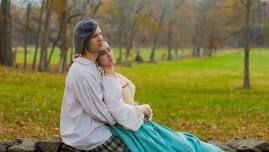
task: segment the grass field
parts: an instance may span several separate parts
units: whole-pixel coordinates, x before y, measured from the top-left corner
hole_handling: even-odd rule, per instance
[[[156,64],[138,64],[130,68],[117,66],[117,70],[128,77],[135,83],[137,88],[136,95],[136,100],[142,103],[148,103],[152,106],[154,114],[153,120],[179,131],[190,132],[205,140],[210,139],[215,139],[226,141],[234,137],[245,137],[269,140],[269,49],[257,49],[251,52],[250,69],[250,76],[252,89],[248,90],[241,89],[243,77],[243,51],[231,51],[221,52],[212,58],[192,59],[187,59],[168,62],[163,61]],[[43,138],[58,137],[59,127],[59,118],[64,87],[65,74],[34,73],[0,67],[0,140],[21,137]]]

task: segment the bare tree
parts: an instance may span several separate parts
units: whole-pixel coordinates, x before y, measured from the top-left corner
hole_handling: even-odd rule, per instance
[[[37,55],[39,44],[40,35],[42,28],[42,18],[44,10],[45,4],[45,0],[42,0],[42,4],[41,5],[39,17],[38,22],[38,28],[36,36],[35,47],[33,60],[32,69],[34,72],[36,69],[36,61]]]
[[[149,61],[152,62],[156,61],[155,60],[155,54],[156,48],[158,44],[160,33],[160,31],[163,25],[164,19],[166,15],[167,11],[167,3],[163,1],[160,1],[165,3],[159,3],[160,6],[155,6],[155,5],[153,6],[155,10],[155,7],[161,7],[161,11],[159,17],[155,18],[154,19],[157,25],[157,31],[154,32],[152,48]],[[156,3],[155,0],[154,3]]]
[[[130,64],[128,59],[130,54],[130,52],[133,47],[134,42],[135,38],[137,35],[136,31],[140,22],[146,15],[143,11],[146,6],[147,6],[148,2],[147,0],[140,0],[134,1],[136,0],[123,1],[119,0],[115,0],[114,2],[115,4],[114,5],[116,12],[114,15],[107,15],[109,16],[107,20],[112,21],[109,23],[117,28],[118,33],[122,35],[117,36],[119,37],[119,44],[122,44],[126,51],[125,54],[125,63],[126,65]]]
[[[255,11],[255,15],[257,19],[257,20],[256,24],[252,25],[254,26],[253,35],[254,42],[256,46],[263,46],[264,44],[264,27],[266,12],[266,1],[261,1],[258,5],[256,10]]]
[[[13,57],[11,41],[11,20],[10,5],[11,1],[9,0],[3,0],[1,1],[0,12],[0,41],[0,64],[8,66],[13,66],[13,60],[12,62]]]
[[[117,59],[117,63],[120,64],[122,63],[123,49],[124,42],[124,38],[126,19],[123,9],[125,8],[125,3],[121,3],[120,1],[114,1],[114,3],[110,2],[106,2],[104,6],[108,8],[101,11],[103,11],[103,15],[101,16],[99,16],[101,22],[103,22],[106,26],[101,27],[106,30],[108,31],[105,33],[104,33],[108,39],[109,40],[115,44],[118,48],[119,55]],[[112,38],[110,37],[114,37],[114,35],[117,35],[117,38]]]
[[[4,27],[3,22],[3,15],[2,6],[3,8],[2,0],[1,0],[0,11],[0,64],[3,65],[5,61],[4,46],[3,36],[2,36],[3,34],[2,33],[4,32],[3,25]]]
[[[174,37],[176,35],[174,35],[176,28],[180,27],[182,20],[180,19],[182,14],[181,9],[186,1],[187,0],[177,0],[173,1],[169,1],[169,3],[167,2],[169,4],[168,7],[166,21],[167,35],[166,40],[167,52],[168,50],[167,60],[172,60],[173,57],[172,56],[173,44],[175,40]]]
[[[245,18],[245,30],[244,34],[245,39],[244,54],[244,73],[243,88],[247,89],[250,88],[249,71],[249,60],[250,44],[250,18],[251,8],[253,4],[253,0],[241,0],[241,1],[245,6],[246,11]]]
[[[61,39],[60,44],[60,62],[58,71],[62,73],[63,73],[66,67],[68,46],[67,45],[67,0],[63,0],[65,1],[62,1],[63,9],[61,12],[61,14],[59,18],[60,24],[60,28],[59,30],[61,31],[60,34]]]
[[[98,12],[103,2],[102,0],[85,0],[85,1],[82,7],[83,7],[84,15],[85,13],[84,17],[87,16],[91,16],[91,18],[96,18],[94,19],[98,18]]]
[[[193,4],[193,25],[193,47],[192,56],[195,57],[199,57],[201,54],[201,48],[203,47],[204,41],[209,31],[207,31],[206,24],[208,17],[209,6],[210,2],[207,0],[203,1],[194,1]]]
[[[131,8],[130,13],[127,17],[127,28],[130,27],[128,28],[130,29],[126,29],[124,38],[125,38],[124,44],[126,49],[125,60],[125,64],[128,65],[129,63],[128,59],[130,54],[130,52],[133,46],[133,42],[136,35],[136,28],[140,19],[142,18],[144,14],[140,14],[143,10],[146,5],[146,0],[139,0],[134,2],[134,6]]]
[[[41,45],[40,56],[39,67],[39,71],[46,71],[48,70],[47,57],[48,40],[49,21],[50,21],[52,9],[53,9],[54,3],[56,1],[52,0],[47,0],[45,4],[45,19],[44,28],[41,35],[41,41],[42,41]]]
[[[27,0],[27,4],[26,17],[25,29],[24,38],[24,66],[22,67],[26,68],[27,64],[27,52],[28,40],[29,30],[28,32],[29,28],[29,20],[31,9],[32,1],[34,0]]]

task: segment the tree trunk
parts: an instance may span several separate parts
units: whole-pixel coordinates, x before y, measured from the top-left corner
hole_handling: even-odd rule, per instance
[[[39,65],[39,71],[48,71],[47,56],[48,40],[49,21],[50,21],[51,14],[54,2],[53,0],[47,0],[46,3],[46,9],[47,7],[46,13],[44,27],[44,31],[42,32],[42,36],[41,51]]]
[[[129,58],[128,60],[131,48],[130,47],[126,47],[125,59],[124,63],[127,67],[129,64]]]
[[[200,32],[199,33],[200,29],[199,31],[199,27],[200,26],[196,25],[194,31],[195,34],[193,38],[193,47],[192,56],[195,57],[199,57],[200,55],[200,44],[198,39],[200,38],[198,37]]]
[[[130,54],[130,52],[133,47],[133,35],[134,37],[133,32],[134,27],[135,26],[132,26],[133,28],[130,29],[132,29],[130,33],[128,34],[130,35],[127,34],[128,41],[127,39],[126,44],[126,48],[125,61],[125,65],[128,66],[130,65],[128,64],[130,64],[128,59]]]
[[[135,61],[138,62],[143,62],[144,61],[143,58],[140,53],[140,48],[139,50],[138,46],[134,47],[136,48],[136,52]]]
[[[159,31],[157,31],[157,33],[156,31],[154,35],[152,49],[150,57],[150,62],[154,62],[155,58],[155,54],[157,43],[158,45],[159,35]],[[158,21],[158,28],[161,29],[163,22],[164,16],[165,18],[166,10],[166,6],[163,6],[162,11],[162,12]]]
[[[250,50],[249,46],[250,40],[250,14],[252,2],[251,0],[247,0],[245,7],[246,5],[245,27],[245,46],[244,53],[245,51],[244,56],[244,76],[243,87],[244,89],[248,89],[250,88],[249,71],[249,54]]]
[[[173,23],[169,23],[168,30],[167,44],[168,50],[168,55],[167,60],[172,60],[172,31]]]
[[[210,52],[209,48],[205,47],[206,48],[203,48],[202,56],[207,57],[209,56]]]
[[[32,66],[32,70],[35,71],[36,69],[36,63],[37,53],[39,45],[40,31],[41,33],[42,23],[42,17],[44,9],[45,2],[46,1],[42,0],[42,4],[39,16],[38,26],[37,37],[35,43],[35,48],[33,62]]]
[[[32,1],[28,1],[26,15],[26,23],[25,27],[24,40],[24,66],[23,66],[25,70],[27,66],[27,54],[28,38],[28,33],[29,35],[28,31],[29,25],[29,20],[31,9],[31,5]]]
[[[4,54],[3,49],[4,51],[3,44],[3,34],[0,34],[0,64],[3,65],[4,63]],[[2,30],[3,26],[3,24],[2,26],[3,22],[3,19],[2,6],[3,5],[1,1],[0,10],[0,33],[3,33],[3,28]]]
[[[67,54],[68,48],[66,43],[67,39],[67,24],[65,23],[66,19],[66,12],[65,8],[66,9],[67,2],[68,1],[64,0],[64,5],[63,3],[64,11],[62,12],[61,19],[61,23],[60,23],[61,25],[59,30],[62,31],[61,34],[61,40],[60,49],[61,53],[60,58],[59,70],[57,70],[61,73],[63,73],[65,70],[66,66]]]
[[[120,64],[122,63],[122,46],[120,46],[119,49],[119,56],[117,60],[117,63]]]
[[[195,57],[200,57],[201,51],[200,47],[197,46],[193,46],[192,56]]]
[[[60,39],[60,32],[59,35],[53,43],[50,51],[47,63],[49,67],[52,57],[52,56],[54,52],[55,48],[57,45]]]
[[[65,50],[61,50],[60,61],[58,72],[63,73],[64,73],[66,68],[67,54],[67,50],[69,49],[65,48]]]
[[[158,35],[156,32],[153,39],[153,43],[150,57],[150,62],[154,62],[155,60],[155,55],[156,47],[158,39]]]
[[[66,67],[67,54],[68,48],[66,45],[67,35],[66,30],[66,26],[62,34],[62,38],[60,48],[61,51],[60,60],[59,70],[57,70],[61,73],[63,73],[65,71]]]
[[[117,32],[119,36],[118,42],[119,46],[119,55],[117,61],[118,64],[122,64],[123,55],[124,41],[124,37],[123,39],[124,35],[123,31],[119,28],[116,29],[118,29]]]
[[[0,62],[2,65],[9,66],[13,66],[13,60],[12,62],[13,57],[11,41],[11,21],[10,4],[10,0],[3,0],[5,1],[1,1],[1,6],[0,11],[1,11],[0,15],[1,15],[0,21],[1,26],[0,33],[1,33],[0,37],[1,42],[0,40]]]
[[[13,67],[14,65],[17,69],[18,65],[16,63],[16,58],[18,50],[18,46],[14,46],[16,47],[12,50],[14,50],[13,53]]]
[[[168,61],[172,60],[172,48],[170,46],[168,49],[168,56],[167,60],[170,60]]]
[[[174,50],[175,54],[175,58],[178,59],[179,57],[179,49],[177,48]]]
[[[74,59],[73,55],[73,51],[71,49],[69,59],[69,68],[71,66],[73,62],[73,57]]]

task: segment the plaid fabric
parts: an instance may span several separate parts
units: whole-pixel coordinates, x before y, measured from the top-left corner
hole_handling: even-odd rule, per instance
[[[114,136],[112,136],[103,144],[93,149],[88,151],[89,150],[79,150],[75,149],[70,146],[67,145],[63,143],[62,144],[60,147],[58,151],[61,152],[130,152],[130,151],[121,139]]]
[[[114,136],[112,136],[112,137],[108,139],[105,143],[89,151],[90,152],[130,152],[130,151],[121,139]]]

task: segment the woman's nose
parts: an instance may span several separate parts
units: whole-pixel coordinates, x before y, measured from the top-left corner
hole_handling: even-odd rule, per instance
[[[108,57],[111,58],[113,56],[111,52],[107,52]]]
[[[108,57],[111,58],[112,57],[111,53],[108,53]]]

